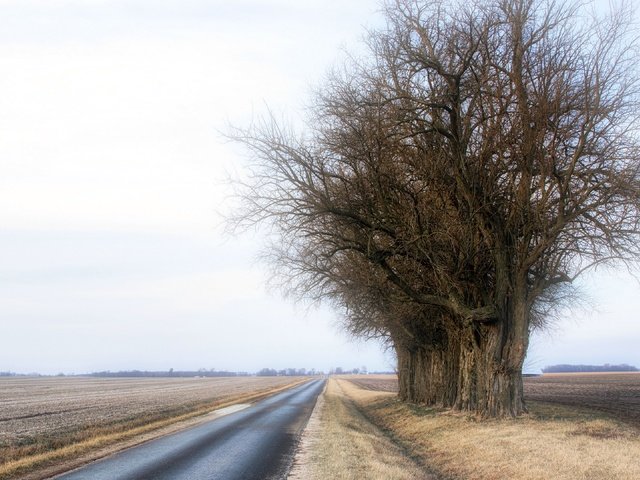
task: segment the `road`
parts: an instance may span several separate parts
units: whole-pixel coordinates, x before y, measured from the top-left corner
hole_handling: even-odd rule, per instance
[[[139,445],[55,478],[57,480],[165,480],[263,479],[280,479],[285,477],[291,466],[295,448],[317,398],[324,385],[325,380],[315,380],[268,398],[247,408],[200,425]]]

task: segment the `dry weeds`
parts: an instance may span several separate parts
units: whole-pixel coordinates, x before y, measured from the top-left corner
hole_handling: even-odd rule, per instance
[[[36,468],[51,466],[89,452],[112,451],[115,443],[127,440],[156,431],[175,423],[188,420],[234,402],[251,401],[300,381],[300,378],[284,377],[199,378],[158,379],[154,378],[120,379],[113,378],[103,379],[74,377],[70,378],[0,378],[0,479],[13,478],[19,473],[24,474]]]
[[[531,414],[515,420],[497,420],[480,422],[470,416],[404,404],[385,392],[377,393],[371,389],[374,383],[356,378],[359,383],[366,382],[367,390],[352,383],[350,396],[378,426],[393,433],[394,437],[415,455],[444,477],[477,480],[519,479],[524,480],[554,479],[559,480],[600,480],[609,479],[630,480],[640,478],[640,436],[637,428],[590,408],[570,406],[544,402],[529,402]]]
[[[358,479],[413,480],[434,478],[427,474],[396,445],[376,427],[364,417],[344,390],[351,388],[348,382],[332,378],[328,382],[325,393],[321,396],[304,435],[301,454],[296,457],[296,463],[289,478],[293,480]]]

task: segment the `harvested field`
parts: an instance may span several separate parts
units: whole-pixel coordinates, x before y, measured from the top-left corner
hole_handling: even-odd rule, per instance
[[[632,372],[630,373],[554,374],[548,374],[538,377],[524,378],[525,396],[527,400],[548,402],[575,407],[586,407],[612,416],[640,428],[640,373]]]
[[[355,384],[359,387],[366,390],[386,392],[398,392],[398,378],[394,375],[368,375],[366,376],[348,376],[344,378]]]
[[[4,466],[23,458],[38,455],[101,436],[107,436],[176,417],[184,418],[190,415],[210,411],[220,405],[234,401],[243,401],[302,380],[295,377],[146,378],[113,378],[67,377],[28,378],[2,377],[0,381],[0,479]]]

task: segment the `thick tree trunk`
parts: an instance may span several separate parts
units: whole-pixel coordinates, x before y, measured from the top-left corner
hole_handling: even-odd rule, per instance
[[[399,395],[400,399],[407,402],[424,404],[434,406],[453,407],[456,397],[456,382],[457,358],[445,351],[420,348],[398,350],[398,365]]]
[[[498,336],[494,350],[494,360],[490,378],[488,402],[483,414],[490,417],[517,416],[527,411],[524,400],[522,377],[522,368],[526,354],[529,338],[529,307],[526,297],[526,289],[515,289],[514,294],[507,299],[503,315],[498,325]]]
[[[463,411],[476,411],[478,407],[486,402],[486,391],[483,387],[486,383],[486,373],[488,369],[487,355],[486,353],[488,340],[490,339],[486,332],[480,332],[480,326],[472,325],[460,332],[461,340],[461,346],[459,354],[460,360],[460,365],[458,379],[458,394],[455,404],[455,409]]]
[[[446,338],[435,344],[421,344],[415,341],[409,342],[395,342],[398,364],[399,396],[401,400],[409,402],[449,408],[454,406],[457,395],[458,357],[459,345],[454,339]]]
[[[394,340],[398,362],[399,396],[402,401],[443,407],[473,413],[483,417],[514,417],[527,412],[523,397],[522,368],[528,342],[529,310],[524,289],[506,296],[501,303],[498,320],[490,324],[474,323],[456,327],[450,322],[445,332],[437,337],[439,341],[433,341],[433,336],[426,335],[417,328],[412,331],[412,336]]]
[[[455,404],[457,410],[473,412],[483,417],[514,417],[527,412],[523,396],[522,369],[528,342],[528,308],[525,300],[523,296],[507,300],[500,319],[493,325],[471,325],[462,334],[459,365],[458,394]]]

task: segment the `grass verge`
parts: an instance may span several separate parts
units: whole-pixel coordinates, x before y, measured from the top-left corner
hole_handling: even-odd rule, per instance
[[[412,454],[430,467],[442,478],[473,480],[500,480],[504,479],[537,480],[543,479],[566,480],[598,480],[609,479],[630,480],[640,478],[640,437],[637,429],[595,411],[540,402],[530,402],[530,414],[518,419],[479,421],[471,416],[401,403],[393,395],[362,389],[348,381],[340,380],[343,390],[365,415]]]
[[[0,459],[0,480],[18,479],[31,480],[46,478],[82,465],[120,450],[204,421],[206,415],[214,411],[234,404],[254,402],[293,387],[307,380],[302,380],[283,386],[228,398],[223,401],[214,401],[172,410],[146,417],[139,417],[107,425],[91,427],[68,435],[63,438],[42,438],[34,445],[26,445],[22,451],[18,448],[11,452],[11,457]]]
[[[434,478],[425,472],[395,444],[375,426],[365,418],[351,399],[344,393],[342,381],[331,378],[318,402],[303,436],[301,446],[289,478],[291,480],[315,480],[336,479],[355,480],[366,479],[409,480],[430,479]]]

